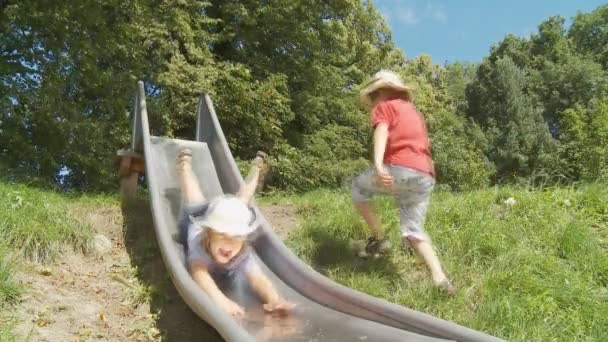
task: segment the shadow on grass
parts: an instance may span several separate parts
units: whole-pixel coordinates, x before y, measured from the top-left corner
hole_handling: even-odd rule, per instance
[[[397,266],[389,256],[382,256],[378,258],[362,258],[357,256],[355,250],[349,241],[335,236],[326,230],[320,229],[316,229],[305,234],[316,242],[314,249],[310,251],[312,266],[318,271],[326,275],[328,270],[337,267],[348,272],[365,273],[380,273],[392,280],[398,281],[400,277]]]
[[[140,198],[122,202],[122,211],[124,219],[123,232],[127,251],[130,256],[132,266],[137,270],[136,275],[142,284],[150,288],[150,302],[151,312],[156,315],[156,326],[166,341],[223,341],[219,334],[208,324],[202,320],[194,313],[190,309],[180,296],[175,288],[165,267],[155,236],[154,227],[148,200]]]

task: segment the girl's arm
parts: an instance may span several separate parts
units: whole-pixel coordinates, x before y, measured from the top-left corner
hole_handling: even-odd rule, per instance
[[[235,317],[242,317],[244,314],[244,309],[224,295],[224,294],[217,286],[217,285],[209,273],[205,264],[199,261],[193,261],[191,268],[191,274],[196,283],[206,292],[209,297],[227,313]]]
[[[293,308],[295,305],[287,302],[282,299],[269,279],[260,271],[257,271],[248,273],[248,279],[253,289],[263,301],[265,310],[270,312],[275,311],[285,312]]]

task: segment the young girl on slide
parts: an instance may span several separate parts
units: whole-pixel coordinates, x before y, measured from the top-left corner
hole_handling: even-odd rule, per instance
[[[362,255],[373,255],[390,248],[390,242],[385,239],[384,230],[369,204],[371,197],[378,192],[395,196],[400,207],[400,219],[401,239],[403,247],[412,247],[424,261],[430,270],[435,285],[453,295],[456,291],[446,276],[434,251],[429,237],[423,228],[431,194],[435,181],[435,172],[430,150],[430,144],[424,118],[414,107],[411,89],[402,82],[398,75],[389,71],[380,71],[371,78],[360,93],[361,101],[370,109],[371,123],[374,129],[373,139],[374,167],[364,172],[354,179],[352,190],[353,200],[357,209],[373,232]]]
[[[227,313],[238,318],[245,315],[244,309],[225,295],[218,287],[215,280],[222,276],[232,277],[240,273],[245,276],[254,290],[262,300],[266,311],[283,313],[291,309],[294,305],[285,301],[277,292],[271,282],[262,272],[246,242],[246,237],[257,228],[255,211],[249,204],[255,193],[261,168],[263,164],[263,157],[259,156],[255,159],[255,164],[245,183],[236,196],[223,195],[207,201],[201,191],[191,167],[192,153],[190,149],[182,149],[177,158],[177,172],[185,209],[178,226],[186,245],[187,262],[191,274],[196,283],[204,290],[211,299]]]

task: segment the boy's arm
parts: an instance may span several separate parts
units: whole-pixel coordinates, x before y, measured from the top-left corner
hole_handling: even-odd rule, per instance
[[[380,171],[384,169],[383,162],[386,146],[388,139],[388,124],[383,122],[376,125],[374,132],[374,165],[377,171]]]
[[[256,157],[253,162],[249,173],[245,180],[244,185],[238,190],[237,196],[242,200],[247,203],[251,201],[255,194],[258,184],[260,176],[260,172],[263,166],[264,160],[266,158],[266,154],[262,152],[258,152]]]
[[[244,310],[237,304],[224,295],[224,294],[217,286],[215,282],[209,273],[205,264],[199,261],[193,261],[191,268],[191,273],[194,280],[207,294],[213,301],[229,314],[236,317],[240,317],[244,315]]]
[[[393,178],[385,169],[383,161],[387,143],[388,139],[388,123],[382,122],[377,124],[374,133],[374,165],[377,173],[383,185],[389,187],[393,184]]]

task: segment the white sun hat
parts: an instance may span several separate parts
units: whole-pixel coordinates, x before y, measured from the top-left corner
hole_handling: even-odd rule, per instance
[[[191,217],[193,222],[203,227],[209,228],[217,232],[236,237],[245,237],[257,229],[255,222],[255,212],[240,199],[232,196],[220,196],[211,201],[205,214],[199,217]]]
[[[386,70],[381,70],[375,74],[364,84],[362,89],[360,92],[360,100],[364,105],[371,106],[372,102],[370,95],[374,92],[380,89],[391,89],[403,93],[407,101],[413,101],[413,90],[410,86],[406,85],[396,73]]]

